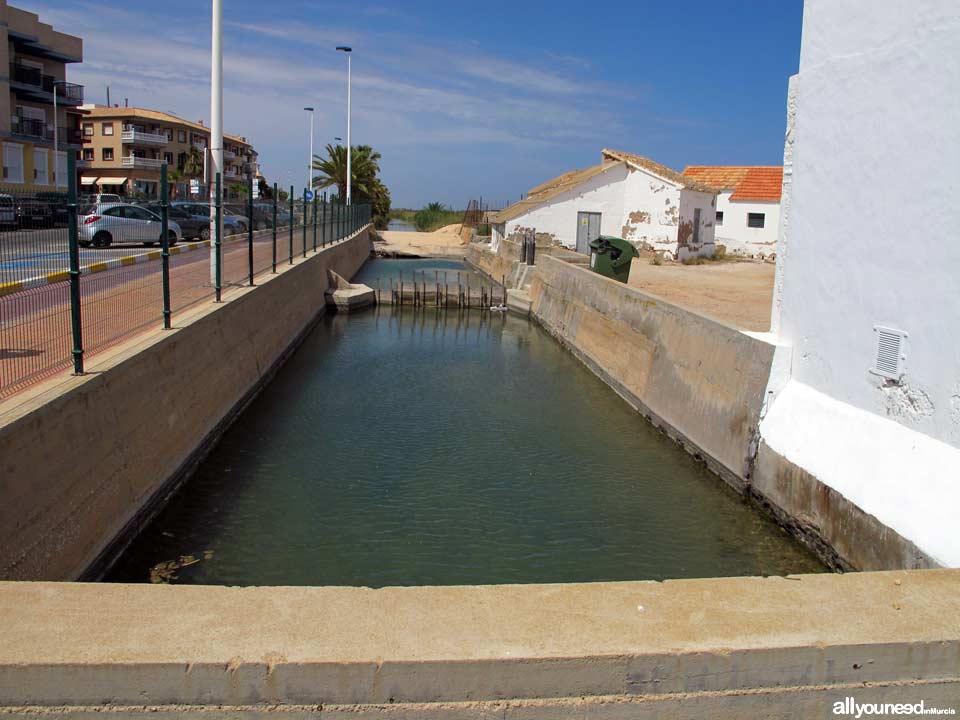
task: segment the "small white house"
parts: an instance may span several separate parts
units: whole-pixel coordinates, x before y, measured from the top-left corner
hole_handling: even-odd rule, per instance
[[[715,225],[716,242],[725,246],[728,252],[745,256],[765,258],[775,256],[777,247],[783,174],[783,167],[747,166],[689,166],[684,171],[684,175],[718,189]]]
[[[600,164],[567,173],[531,189],[525,198],[492,216],[492,240],[495,250],[502,238],[532,230],[550,236],[555,242],[585,254],[589,254],[589,243],[601,235],[612,235],[628,240],[639,248],[646,247],[680,260],[693,255],[712,255],[714,250],[714,225],[717,191],[712,187],[638,155],[604,148]]]

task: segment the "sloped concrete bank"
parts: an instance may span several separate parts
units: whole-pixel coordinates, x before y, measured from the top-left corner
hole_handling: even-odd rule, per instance
[[[748,497],[834,569],[849,570],[920,569],[940,566],[915,544],[787,460],[762,443],[759,430],[777,348],[770,343],[590,271],[583,263],[571,263],[548,252],[541,252],[533,269],[523,269],[529,314],[640,413],[737,490]],[[468,261],[486,275],[496,271],[517,280],[519,264],[509,246],[496,253],[480,246],[468,256]]]
[[[852,695],[859,702],[925,702],[928,707],[954,707],[960,694],[960,570],[934,570],[861,574],[551,585],[394,588],[248,588],[0,582],[0,717],[33,714],[76,717],[297,717],[478,718],[829,717],[834,703]]]
[[[277,275],[259,275],[256,287],[227,291],[221,304],[208,303],[174,317],[175,329],[150,331],[113,350],[90,358],[84,377],[61,376],[0,404],[0,579],[59,580],[96,577],[122,549],[133,531],[140,527],[196,465],[230,423],[274,373],[324,311],[329,269],[351,278],[370,254],[369,231],[366,227],[347,240],[280,267]]]
[[[773,357],[773,346],[703,316],[665,302],[656,297],[547,255],[540,259],[529,290],[534,318],[634,407],[734,487],[743,491],[751,471],[751,453]]]

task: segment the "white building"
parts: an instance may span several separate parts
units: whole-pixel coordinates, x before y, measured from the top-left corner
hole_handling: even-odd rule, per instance
[[[504,209],[491,218],[494,249],[498,246],[500,239],[531,230],[550,236],[555,242],[583,253],[589,253],[588,243],[602,234],[623,237],[639,247],[646,246],[680,260],[691,255],[712,255],[714,248],[715,189],[643,157],[604,148],[600,164],[564,174],[530,190],[526,198]]]
[[[767,258],[775,255],[779,228],[783,168],[760,166],[688,166],[683,174],[718,189],[715,229],[716,244],[723,244],[730,253],[752,257]]]
[[[936,563],[960,567],[960,203],[957,199],[957,169],[960,165],[960,23],[956,0],[874,0],[866,13],[862,0],[805,0],[800,72],[791,80],[783,204],[772,321],[778,349],[766,413],[760,427],[763,444],[913,544]]]

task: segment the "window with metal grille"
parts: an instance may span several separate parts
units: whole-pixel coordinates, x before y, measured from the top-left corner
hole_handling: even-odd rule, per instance
[[[873,366],[870,372],[891,379],[899,379],[904,373],[903,365],[904,357],[904,342],[907,337],[907,333],[901,330],[880,326],[874,326],[876,341],[876,352]]]
[[[721,226],[723,225],[724,213],[723,211],[717,211],[716,214],[716,220],[715,222],[716,226]]]
[[[751,228],[765,228],[765,213],[748,213],[748,221],[747,225]]]

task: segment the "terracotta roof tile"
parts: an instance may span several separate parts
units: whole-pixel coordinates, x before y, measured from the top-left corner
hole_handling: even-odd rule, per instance
[[[779,202],[781,198],[783,175],[782,167],[767,168],[763,166],[751,169],[745,178],[737,187],[730,197],[730,201],[750,201]]]
[[[725,190],[733,190],[730,201],[750,201],[779,202],[781,198],[782,174],[782,166],[688,166],[682,174]]]

